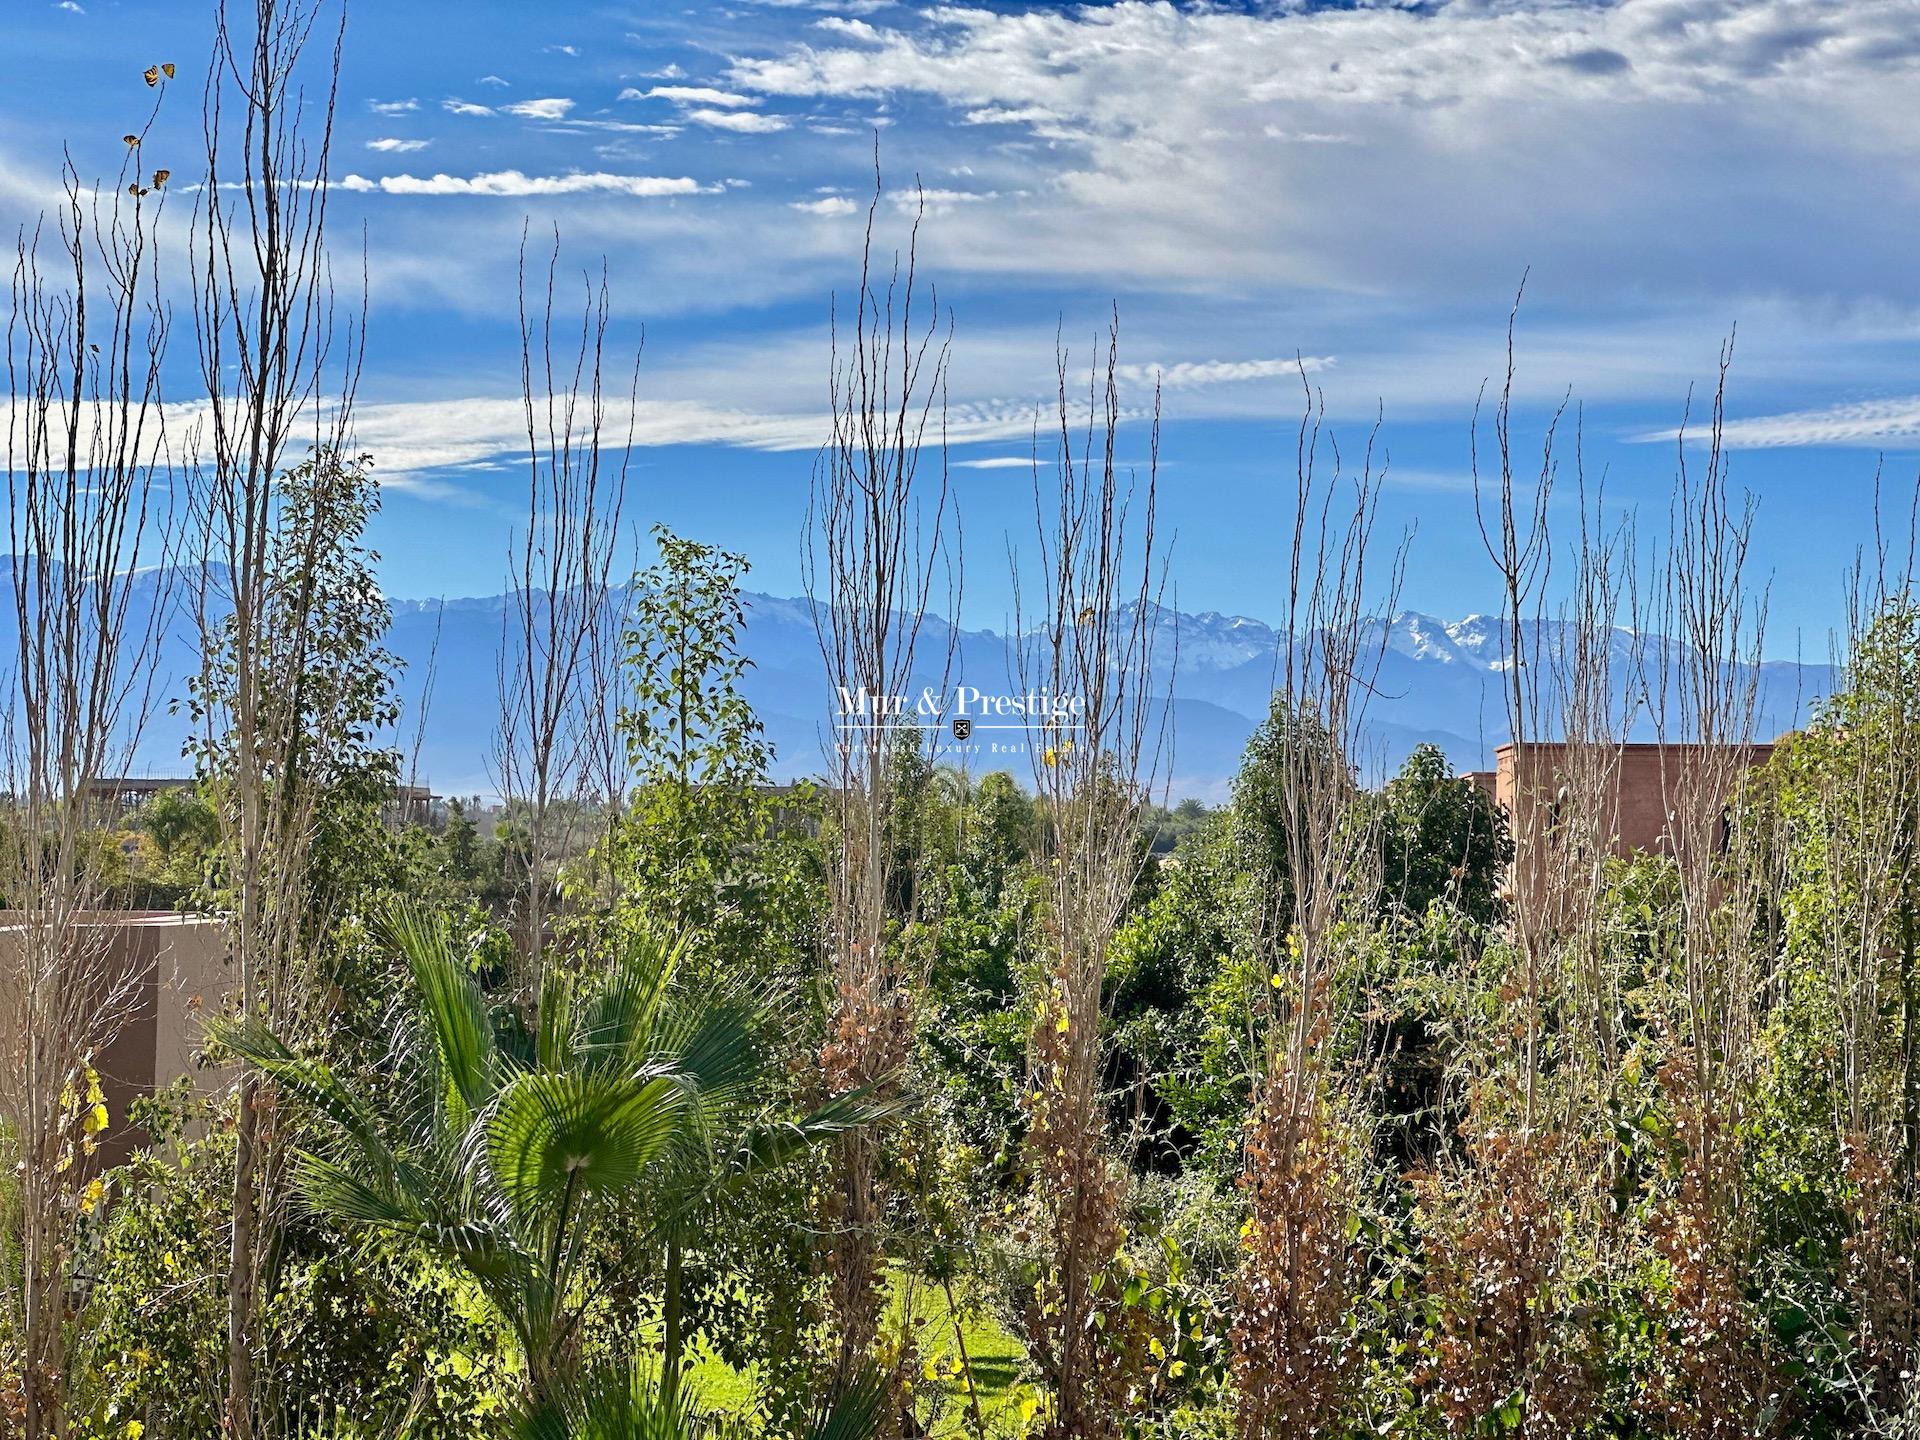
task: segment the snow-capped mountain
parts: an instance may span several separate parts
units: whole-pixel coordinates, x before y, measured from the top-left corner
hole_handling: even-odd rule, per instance
[[[1377,625],[1372,639],[1381,660],[1367,712],[1374,745],[1368,768],[1395,768],[1419,742],[1437,743],[1459,770],[1485,767],[1507,735],[1505,687],[1511,647],[1500,619],[1472,613],[1454,622],[1407,610]],[[1279,634],[1258,618],[1162,610],[1152,691],[1158,697],[1172,696],[1171,754],[1162,761],[1173,794],[1223,798],[1251,731],[1266,716],[1279,663]],[[484,766],[495,716],[495,663],[503,596],[438,605],[413,602],[397,608],[390,648],[408,662],[409,701],[438,632],[438,651],[419,772],[442,792],[492,789]],[[746,648],[755,663],[744,685],[774,744],[783,776],[819,773],[835,712],[807,599],[748,595]],[[920,641],[913,689],[964,684],[987,690],[1020,690],[1018,641],[992,629],[956,629],[930,619]],[[1832,687],[1831,667],[1783,662],[1761,666],[1758,729],[1767,737],[1803,721],[1810,703]],[[1666,641],[1618,629],[1610,644],[1619,688],[1667,653]],[[1529,663],[1570,646],[1568,626],[1545,622],[1526,628]],[[970,764],[1028,775],[1027,760],[977,757]]]
[[[1379,661],[1366,712],[1373,744],[1363,763],[1371,770],[1395,767],[1419,742],[1437,743],[1459,770],[1484,767],[1507,734],[1505,689],[1512,648],[1500,619],[1475,613],[1454,621],[1407,610],[1374,623],[1366,639]],[[496,661],[506,597],[493,595],[435,601],[397,600],[387,647],[404,664],[399,683],[407,713],[400,730],[407,745],[419,734],[416,774],[442,793],[491,793],[496,787],[487,767],[498,717]],[[1174,796],[1224,797],[1249,735],[1267,713],[1281,658],[1277,631],[1256,617],[1158,610],[1152,695],[1172,698],[1171,748],[1161,765]],[[745,647],[754,662],[744,687],[768,731],[783,778],[819,773],[837,708],[823,669],[810,600],[751,593]],[[989,691],[1021,691],[1018,641],[991,629],[955,629],[933,619],[923,630],[912,688],[966,685]],[[1832,688],[1832,666],[1781,661],[1759,667],[1757,729],[1764,739],[1803,722],[1812,703]],[[1674,655],[1671,641],[1618,629],[1608,644],[1623,711],[1634,685],[1645,691]],[[184,724],[162,705],[148,724],[138,763],[147,774],[179,773]],[[168,624],[160,658],[163,697],[178,696],[195,663],[190,625],[183,613]],[[1569,653],[1575,632],[1561,621],[1524,626],[1527,662],[1549,672],[1555,655]],[[142,577],[129,627],[144,625],[137,607],[166,592],[163,576]],[[981,755],[968,763],[1028,775],[1028,760]],[[0,666],[13,647],[10,618],[0,606]],[[1643,718],[1637,735],[1649,739],[1652,722]]]

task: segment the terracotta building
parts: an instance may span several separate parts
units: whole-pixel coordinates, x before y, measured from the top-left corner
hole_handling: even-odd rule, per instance
[[[1695,803],[1701,784],[1717,784],[1767,762],[1774,749],[1773,743],[1710,747],[1697,744],[1628,743],[1609,751],[1559,742],[1531,742],[1499,746],[1494,770],[1471,772],[1467,778],[1492,796],[1514,827],[1516,848],[1523,850],[1542,838],[1533,831],[1555,832],[1578,818],[1615,856],[1624,858],[1637,852],[1673,854],[1682,825],[1676,818],[1686,805]],[[1714,844],[1725,844],[1725,818],[1715,824]],[[1568,812],[1577,807],[1584,812],[1577,817]]]

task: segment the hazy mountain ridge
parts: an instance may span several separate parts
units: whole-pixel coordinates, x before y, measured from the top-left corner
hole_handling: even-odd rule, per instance
[[[1413,610],[1370,623],[1368,642],[1380,659],[1368,713],[1372,744],[1361,764],[1372,772],[1395,767],[1417,743],[1435,742],[1461,770],[1484,767],[1507,734],[1505,690],[1510,653],[1506,627],[1498,618],[1475,613],[1451,621]],[[404,665],[398,682],[406,708],[402,740],[421,735],[415,773],[441,793],[490,793],[496,786],[489,769],[498,712],[496,659],[507,597],[499,594],[437,600],[395,599],[387,647]],[[1249,734],[1266,714],[1280,662],[1278,631],[1255,617],[1161,609],[1158,613],[1152,695],[1174,695],[1170,752],[1159,770],[1175,795],[1224,796]],[[774,746],[781,779],[820,773],[835,712],[807,599],[748,593],[745,647],[754,663],[744,684]],[[911,690],[940,686],[952,653],[948,682],[993,691],[1022,690],[1017,641],[992,629],[955,628],[931,618],[922,631]],[[1757,734],[1765,739],[1803,722],[1812,703],[1833,687],[1832,666],[1775,660],[1759,667]],[[1619,690],[1670,663],[1678,647],[1664,637],[1615,629],[1610,647]],[[146,774],[178,773],[186,723],[162,705],[149,722],[138,757]],[[163,700],[180,695],[195,663],[190,623],[183,613],[167,625],[160,658]],[[1526,627],[1526,654],[1537,664],[1571,648],[1572,626],[1545,620]],[[144,627],[142,608],[167,591],[168,576],[152,572],[138,578],[130,629]],[[1026,757],[980,755],[968,763],[1026,774]],[[1652,722],[1642,718],[1634,738],[1653,738]],[[0,631],[11,631],[11,619],[0,613]]]

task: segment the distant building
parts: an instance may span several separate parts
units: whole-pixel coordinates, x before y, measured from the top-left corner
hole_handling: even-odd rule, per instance
[[[167,790],[190,789],[197,783],[191,778],[165,777],[137,777],[118,776],[98,778],[87,783],[86,792],[90,799],[110,802],[122,814],[132,813],[155,796]]]
[[[427,785],[399,784],[394,786],[383,816],[384,821],[391,825],[432,825],[445,822],[444,805],[441,797],[434,794]]]
[[[1497,748],[1495,770],[1470,772],[1466,778],[1493,797],[1514,828],[1516,850],[1526,850],[1577,818],[1568,812],[1576,806],[1601,812],[1578,816],[1614,857],[1625,858],[1636,853],[1673,854],[1676,846],[1676,817],[1684,805],[1697,803],[1696,787],[1716,775],[1739,774],[1766,763],[1775,749],[1772,742],[1720,747],[1681,743],[1632,743],[1611,747],[1574,746],[1563,742],[1510,743]],[[1728,820],[1723,813],[1712,843],[1726,845]],[[1717,799],[1723,807],[1735,797],[1730,793]],[[1599,790],[1598,807],[1591,802]]]

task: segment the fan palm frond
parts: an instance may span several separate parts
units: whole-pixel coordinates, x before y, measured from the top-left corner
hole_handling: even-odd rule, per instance
[[[700,1440],[706,1429],[695,1417],[685,1396],[667,1396],[647,1368],[637,1363],[625,1369],[605,1371],[563,1388],[543,1401],[526,1408],[516,1417],[511,1433],[514,1440]]]
[[[501,1082],[500,1063],[484,996],[470,969],[456,953],[445,917],[425,914],[403,902],[390,911],[385,926],[387,936],[406,959],[450,1094],[448,1098],[456,1125],[485,1105]]]
[[[484,1126],[490,1171],[516,1213],[531,1217],[564,1204],[568,1196],[611,1193],[633,1184],[669,1141],[684,1103],[684,1091],[673,1079],[547,1072],[520,1076],[506,1087]]]

